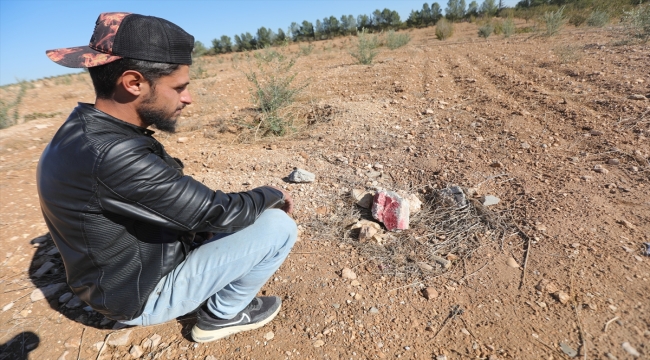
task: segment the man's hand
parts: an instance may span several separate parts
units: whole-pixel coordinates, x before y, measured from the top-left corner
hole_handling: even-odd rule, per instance
[[[284,200],[284,204],[281,208],[281,210],[285,211],[287,214],[291,214],[293,211],[294,203],[292,198],[290,194],[286,191],[280,188],[272,186],[269,186],[281,192],[282,192]]]

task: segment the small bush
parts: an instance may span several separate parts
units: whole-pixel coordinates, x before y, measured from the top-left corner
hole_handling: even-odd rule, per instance
[[[8,102],[4,99],[0,99],[0,129],[9,127],[18,123],[19,114],[18,113],[18,108],[27,90],[28,86],[33,85],[24,81],[20,81],[19,86],[18,92],[12,102]]]
[[[503,23],[502,27],[504,38],[508,38],[513,34],[515,33],[516,29],[514,21],[512,18],[507,18]]]
[[[453,24],[444,18],[442,18],[437,22],[435,32],[436,37],[440,40],[444,40],[452,36],[453,32]]]
[[[487,23],[478,28],[478,34],[479,36],[487,39],[492,33],[494,29],[494,25],[491,23]]]
[[[250,90],[252,100],[261,113],[260,122],[256,127],[262,131],[262,135],[272,135],[281,136],[287,134],[291,129],[291,120],[284,116],[282,110],[292,104],[299,93],[305,88],[307,84],[293,84],[297,73],[292,70],[296,60],[287,56],[280,52],[268,48],[255,54],[252,60],[250,57],[247,61],[255,61],[255,67],[251,66],[248,72],[243,72],[253,86]]]
[[[625,12],[622,21],[625,27],[625,30],[629,36],[640,39],[644,42],[650,40],[650,5],[643,6],[639,6],[632,10]]]
[[[501,21],[496,21],[492,24],[494,24],[493,34],[495,35],[499,35],[503,33],[503,22]]]
[[[387,35],[386,40],[386,45],[389,49],[393,50],[403,46],[407,44],[410,40],[410,36],[405,33],[397,33],[393,30],[390,30]]]
[[[302,46],[302,45],[299,47],[301,55],[306,56],[311,54],[314,48],[314,46],[310,44],[306,46]]]
[[[577,46],[569,45],[562,45],[554,48],[553,50],[558,58],[558,60],[561,64],[565,64],[574,63],[581,59],[582,55],[581,48]]]
[[[588,26],[593,27],[604,27],[609,21],[609,16],[607,12],[596,10],[594,10],[587,19],[586,22]]]
[[[584,14],[577,12],[572,14],[569,18],[568,23],[576,27],[578,27],[585,23],[586,20],[587,22],[587,18]]]
[[[376,36],[367,34],[365,28],[357,35],[358,39],[357,47],[349,53],[361,64],[371,64],[374,58],[377,56],[378,52],[376,49],[379,45],[379,42]]]
[[[563,5],[562,7],[555,11],[549,11],[545,12],[543,16],[543,20],[546,26],[546,36],[553,36],[557,34],[561,30],[562,26],[566,23],[566,19],[563,13],[565,8]]]

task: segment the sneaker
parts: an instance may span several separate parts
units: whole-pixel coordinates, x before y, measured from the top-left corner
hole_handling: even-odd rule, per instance
[[[227,320],[215,318],[209,311],[206,306],[201,307],[197,314],[198,320],[191,333],[194,341],[199,342],[207,342],[216,340],[244,331],[260,328],[269,322],[278,314],[281,307],[281,298],[274,296],[269,297],[257,297],[252,300],[250,304],[235,316],[234,318]]]

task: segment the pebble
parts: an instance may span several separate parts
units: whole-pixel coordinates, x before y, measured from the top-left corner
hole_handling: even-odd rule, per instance
[[[67,348],[77,348],[81,345],[80,342],[80,338],[76,337],[70,337],[72,338],[68,338],[64,343],[64,346]]]
[[[434,268],[430,265],[424,262],[417,262],[416,265],[421,269],[419,270],[426,271],[432,271]]]
[[[607,164],[612,165],[618,165],[620,164],[620,160],[613,158],[608,160]]]
[[[44,275],[51,269],[55,266],[55,264],[49,261],[47,262],[45,262],[33,275],[33,277],[38,278],[42,277]]]
[[[431,108],[427,108],[425,111],[425,114],[434,114],[434,112]]]
[[[490,167],[497,168],[502,168],[503,166],[504,165],[500,162],[496,161],[492,163],[491,162]]]
[[[314,182],[316,177],[316,175],[303,169],[297,168],[289,174],[288,178],[289,182],[296,183],[307,183]]]
[[[587,182],[592,180],[592,177],[591,176],[583,175],[585,176],[581,176],[581,179],[585,181],[587,181]]]
[[[49,236],[40,236],[42,237],[38,237],[31,240],[30,242],[32,245],[41,244],[46,242],[49,240]]]
[[[570,297],[566,292],[562,291],[558,291],[555,295],[559,302],[563,304],[566,304],[570,299]]]
[[[526,142],[522,142],[521,144],[521,148],[524,149],[530,149],[531,146]]]
[[[274,332],[270,331],[271,332],[267,332],[264,336],[264,339],[267,341],[269,341],[273,339],[275,335],[274,336]]]
[[[562,351],[567,355],[572,358],[576,357],[578,354],[578,352],[567,344],[563,342],[560,342],[559,344]]]
[[[138,345],[134,345],[130,348],[129,353],[132,357],[136,359],[141,357],[144,353],[143,349]]]
[[[132,330],[128,330],[123,332],[112,335],[107,342],[108,345],[113,346],[123,346],[128,344],[130,336],[132,332]]]
[[[418,213],[421,209],[422,205],[422,201],[414,194],[408,194],[405,198],[408,200],[409,204],[409,214],[412,215]]]
[[[360,284],[361,283],[357,280],[352,280],[350,284],[352,286],[359,286]]]
[[[161,335],[158,334],[154,334],[149,338],[152,342],[152,348],[156,348],[160,343],[162,338]]]
[[[211,355],[207,355],[209,356],[206,356],[204,360],[218,360],[215,356]]]
[[[343,278],[352,280],[357,279],[357,275],[349,268],[343,268],[341,272],[342,279]]]
[[[449,269],[451,267],[452,263],[452,262],[442,257],[436,255],[432,255],[431,258],[433,260],[440,265],[445,269]]]
[[[447,356],[445,355],[438,355],[437,357],[436,355],[436,360],[448,360]]]
[[[4,311],[2,312],[9,310],[14,306],[14,302],[11,302],[7,304],[3,307],[2,311]]]
[[[601,165],[598,164],[594,166],[593,170],[598,173],[607,174],[609,171]]]
[[[605,354],[608,359],[611,360],[618,360],[618,358],[612,354],[608,352],[608,353]]]
[[[320,340],[316,340],[313,344],[314,347],[317,348],[322,347],[325,343],[324,341],[319,339]]]
[[[509,257],[506,262],[506,264],[510,267],[515,268],[519,268],[519,264],[517,262],[513,257]]]
[[[623,348],[626,352],[634,357],[640,357],[640,353],[628,342],[625,342],[621,344]]]
[[[498,204],[500,201],[501,200],[497,197],[492,195],[487,195],[483,197],[483,201],[482,201],[484,206],[490,206]]]
[[[635,225],[628,221],[624,219],[620,219],[622,220],[617,221],[621,224],[630,229],[635,229]]]
[[[71,298],[72,300],[72,293],[66,293],[60,296],[59,297],[59,303],[63,304],[64,303],[68,302]]]
[[[644,100],[647,98],[644,95],[640,94],[633,94],[628,96],[628,99],[637,100]]]
[[[371,307],[369,311],[370,314],[378,314],[379,312],[379,310],[375,307]]]
[[[187,137],[179,137],[177,140],[178,143],[185,143],[190,139]]]
[[[468,336],[470,335],[470,333],[466,328],[462,328],[461,331],[462,333]]]
[[[93,344],[93,349],[94,347],[96,351],[100,351],[103,346],[104,346],[104,342],[102,341],[98,342],[97,342]]]
[[[75,296],[66,303],[65,307],[68,308],[72,309],[80,307],[83,303],[77,296]]]
[[[66,283],[55,283],[57,284],[52,284],[45,287],[36,289],[31,293],[30,298],[32,302],[38,301],[46,298],[50,297],[60,290],[67,286]]]
[[[603,132],[598,130],[591,130],[590,133],[590,135],[595,136],[599,136],[603,135]]]
[[[637,172],[639,171],[638,167],[634,166],[631,166],[629,170],[633,172]]]
[[[438,292],[432,287],[426,287],[422,292],[424,297],[429,300],[434,299],[438,297]]]

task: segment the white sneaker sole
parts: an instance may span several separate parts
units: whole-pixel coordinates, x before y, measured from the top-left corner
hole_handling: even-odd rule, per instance
[[[260,322],[236,326],[230,326],[222,329],[214,330],[204,330],[200,329],[195,325],[191,332],[192,339],[196,342],[200,343],[205,342],[215,341],[240,332],[252,330],[262,327],[274,319],[281,309],[281,304],[270,316]]]

